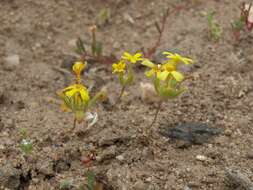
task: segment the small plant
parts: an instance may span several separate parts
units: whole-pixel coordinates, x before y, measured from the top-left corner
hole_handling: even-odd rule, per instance
[[[68,180],[62,180],[60,183],[60,190],[69,190],[72,186],[72,181]]]
[[[133,67],[137,62],[143,60],[142,55],[141,53],[137,53],[133,55],[132,55],[127,52],[125,52],[121,58],[118,63],[114,63],[112,66],[113,71],[112,72],[113,74],[117,74],[121,87],[122,87],[118,98],[115,103],[116,105],[119,101],[120,102],[122,96],[127,86],[131,85],[134,79],[134,74]]]
[[[86,50],[85,45],[82,39],[80,38],[77,39],[76,43],[76,47],[75,52],[79,55],[81,56],[81,60],[88,59],[86,58],[91,58],[97,60],[98,60],[104,57],[102,55],[103,50],[103,46],[102,42],[98,41],[97,38],[97,34],[96,36],[97,31],[97,27],[98,26],[94,25],[89,28],[89,29],[91,33],[91,43],[90,47],[91,53],[90,53]]]
[[[31,153],[33,149],[33,146],[32,142],[26,139],[22,139],[21,144],[20,142],[20,147],[24,154],[27,155]]]
[[[92,36],[91,51],[93,56],[96,57],[96,56],[99,57],[102,55],[102,43],[98,41],[97,42],[96,33],[97,29],[96,25],[94,25],[90,27],[90,29]]]
[[[97,22],[99,26],[105,25],[105,24],[109,22],[111,16],[111,12],[109,8],[102,8],[99,12],[98,16],[97,17]]]
[[[222,34],[222,32],[223,32],[221,27],[214,18],[215,13],[214,11],[210,11],[206,13],[207,20],[208,24],[208,29],[210,37],[216,41],[218,41],[220,38]]]
[[[82,83],[81,77],[81,73],[85,68],[87,63],[80,62],[76,62],[73,66],[73,68],[72,68],[76,78],[75,79],[75,84],[71,85],[64,89],[57,92],[58,95],[63,101],[62,107],[63,111],[70,111],[74,113],[74,121],[73,128],[75,128],[76,124],[76,122],[81,123],[84,119],[86,111],[95,104],[97,100],[105,96],[105,91],[101,91],[98,93],[92,98],[91,99],[87,89]]]
[[[243,31],[245,27],[248,31],[251,31],[253,28],[253,13],[252,4],[247,4],[243,3],[241,7],[241,12],[240,17],[236,20],[234,20],[231,24],[234,36],[236,40],[239,40],[241,35],[241,31]]]
[[[156,120],[161,107],[162,103],[168,101],[169,99],[173,99],[178,97],[181,94],[186,91],[186,88],[182,87],[181,83],[186,79],[183,74],[178,71],[178,65],[181,63],[188,65],[194,62],[190,59],[182,56],[178,54],[174,54],[169,52],[164,52],[163,54],[169,59],[164,62],[165,63],[159,64],[155,64],[150,61],[151,60],[145,59],[142,61],[142,65],[144,65],[151,69],[145,73],[146,76],[152,79],[155,90],[157,94],[160,98],[157,109],[156,110],[154,118],[149,128],[148,129],[147,134],[150,134],[151,129]]]
[[[241,13],[241,18],[244,19],[245,25],[246,23],[246,27],[250,32],[253,28],[253,12],[252,3],[248,4],[244,3],[242,4]]]
[[[103,186],[102,184],[97,182],[96,179],[94,172],[93,172],[89,170],[87,173],[86,178],[87,176],[87,180],[86,189],[84,190],[103,190]]]

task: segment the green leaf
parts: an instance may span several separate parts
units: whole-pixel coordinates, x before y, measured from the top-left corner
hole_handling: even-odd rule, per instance
[[[89,190],[93,190],[94,188],[95,180],[95,176],[94,172],[90,171],[88,171],[87,174],[87,189]]]
[[[78,38],[76,42],[76,53],[80,55],[82,55],[86,53],[86,48],[85,50],[84,44],[81,38]]]

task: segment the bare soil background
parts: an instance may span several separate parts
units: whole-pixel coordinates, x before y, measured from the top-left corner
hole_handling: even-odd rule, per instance
[[[169,0],[133,0],[129,1],[97,0],[42,0],[0,0],[0,138],[0,188],[37,190],[60,189],[61,180],[72,180],[73,190],[85,183],[87,168],[83,165],[81,160],[93,151],[98,156],[92,167],[101,182],[105,183],[105,189],[134,190],[156,189],[160,190],[201,189],[213,190],[234,189],[227,184],[225,178],[225,168],[240,169],[253,181],[253,130],[252,126],[253,116],[253,34],[244,35],[239,42],[233,41],[230,22],[240,16],[239,6],[242,1],[234,0],[202,0],[183,1]],[[90,39],[89,26],[95,23],[99,10],[105,7],[110,8],[112,16],[109,23],[98,29],[98,38],[104,43],[104,54],[113,53],[119,57],[123,51],[133,52],[143,47],[151,47],[158,35],[153,23],[161,18],[161,14],[168,8],[180,4],[188,4],[186,8],[168,18],[162,42],[158,52],[164,50],[179,50],[182,54],[193,58],[196,62],[190,71],[196,76],[194,80],[188,80],[185,84],[190,90],[176,100],[164,104],[155,127],[155,145],[140,137],[141,131],[150,124],[156,107],[141,100],[140,81],[148,81],[143,74],[143,68],[137,69],[136,83],[127,90],[127,94],[116,110],[110,110],[106,105],[100,104],[95,110],[99,116],[99,121],[88,132],[84,132],[84,127],[79,125],[74,134],[68,132],[72,125],[72,114],[61,112],[55,91],[65,87],[71,80],[71,75],[66,77],[54,68],[61,68],[63,62],[68,63],[73,53],[74,41],[79,36],[88,43]],[[182,148],[182,142],[172,141],[162,136],[159,131],[183,123],[199,123],[205,123],[212,127],[222,128],[224,132],[207,143],[200,145],[193,145]],[[112,97],[116,97],[120,89],[118,82],[111,74],[111,64],[91,63],[83,77],[86,86],[95,84],[95,91],[106,85]],[[223,28],[223,34],[219,42],[213,42],[208,39],[206,18],[202,16],[201,11],[216,10],[215,17]],[[27,130],[29,139],[33,142],[33,152],[25,157],[20,149],[21,133],[23,129]],[[17,54],[21,62],[14,64],[7,64],[6,57]],[[198,155],[203,155],[205,159],[198,159]]]

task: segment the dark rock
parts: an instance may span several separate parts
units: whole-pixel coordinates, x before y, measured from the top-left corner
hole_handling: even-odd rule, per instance
[[[222,129],[211,127],[204,123],[184,123],[186,124],[182,124],[175,126],[177,127],[169,128],[165,129],[161,134],[166,137],[173,139],[177,139],[185,141],[186,143],[193,144],[202,144],[208,142],[208,141],[210,138],[219,134],[222,132]]]
[[[7,188],[11,190],[15,190],[19,189],[20,185],[21,185],[20,180],[20,176],[21,174],[19,170],[15,168],[10,164],[8,164],[1,167],[0,168],[0,188],[5,187],[3,188]]]

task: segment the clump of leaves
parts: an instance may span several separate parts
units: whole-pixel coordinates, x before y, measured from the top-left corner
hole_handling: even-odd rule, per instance
[[[221,27],[217,22],[214,17],[215,13],[214,11],[210,11],[206,13],[206,16],[208,24],[208,29],[211,40],[212,39],[216,41],[218,41],[219,40],[221,36],[223,31]]]
[[[164,52],[163,54],[168,56],[165,56],[169,59],[160,64],[156,64],[152,63],[149,59],[144,59],[141,64],[151,69],[145,73],[146,76],[152,79],[155,91],[160,98],[157,109],[156,110],[154,118],[150,126],[147,130],[146,133],[149,135],[152,127],[154,123],[155,123],[162,104],[163,103],[169,100],[177,98],[181,94],[186,91],[186,88],[182,87],[182,82],[186,79],[182,73],[178,71],[178,65],[182,63],[186,65],[193,63],[194,62],[190,58],[184,57],[180,55],[175,53],[175,54],[168,52]]]

